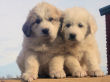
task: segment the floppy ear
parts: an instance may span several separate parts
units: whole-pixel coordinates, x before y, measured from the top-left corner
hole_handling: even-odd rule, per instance
[[[97,25],[95,19],[94,20],[93,16],[90,15],[89,18],[89,24],[90,30],[92,34],[96,34],[95,33],[97,30]]]
[[[62,30],[63,18],[61,17],[59,21],[60,21],[60,25],[58,31],[58,35],[62,36]]]
[[[27,20],[23,26],[23,28],[22,29],[26,37],[30,37],[32,33],[32,26],[35,22],[36,14],[35,16],[35,12],[34,14],[31,10],[28,16]]]
[[[62,27],[64,18],[62,16],[60,19],[60,28],[59,29],[61,33],[62,31]]]
[[[60,19],[61,25],[61,32],[63,32],[64,26],[64,19],[65,15],[63,11],[62,10],[62,15]]]
[[[59,20],[60,24],[58,32],[58,35],[61,35],[63,22],[64,17],[63,16],[63,11],[59,11],[60,14],[59,17],[60,15]]]
[[[24,24],[22,29],[26,37],[30,37],[32,32],[31,27],[31,25],[29,21],[25,21],[27,22]]]

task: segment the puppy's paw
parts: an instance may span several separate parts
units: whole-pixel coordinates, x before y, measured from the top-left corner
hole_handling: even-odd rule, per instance
[[[73,77],[83,77],[87,76],[87,73],[84,71],[74,71],[72,74]]]
[[[88,71],[88,75],[94,77],[99,77],[104,76],[104,73],[100,70],[97,70],[93,71]]]
[[[63,71],[65,70],[61,70],[59,71],[53,71],[49,73],[51,74],[49,74],[51,78],[65,78],[66,76],[65,72]]]
[[[26,81],[31,82],[33,80],[37,79],[38,76],[37,73],[33,73],[27,72],[29,73],[23,73],[22,75],[22,79],[24,79]]]

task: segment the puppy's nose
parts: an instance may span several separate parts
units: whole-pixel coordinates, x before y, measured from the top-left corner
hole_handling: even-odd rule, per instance
[[[70,34],[69,36],[69,40],[75,40],[76,36],[76,34]]]
[[[49,29],[44,29],[41,31],[45,34],[48,34],[49,33]]]

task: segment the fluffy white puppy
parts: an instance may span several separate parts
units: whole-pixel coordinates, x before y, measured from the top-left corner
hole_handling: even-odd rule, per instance
[[[94,35],[97,29],[97,27],[96,23],[94,19],[91,15],[86,9],[77,7],[72,7],[74,8],[70,8],[66,10],[65,9],[64,16],[63,26],[62,28],[65,41],[65,52],[67,53],[67,57],[64,58],[66,58],[65,60],[65,64],[66,66],[69,70],[73,77],[74,76],[81,77],[86,76],[86,70],[88,74],[88,75],[93,76],[103,76],[103,72],[102,72],[100,67],[99,64],[100,60],[98,47],[95,39]],[[81,68],[84,66],[88,67],[87,68],[87,70]]]
[[[40,3],[31,10],[28,17],[26,22],[23,27],[23,31],[25,35],[24,38],[23,43],[23,47],[17,59],[17,63],[22,73],[22,78],[27,81],[31,81],[37,78],[38,76],[38,74],[43,75],[48,74],[46,75],[50,74],[51,77],[55,77],[59,78],[64,77],[66,76],[64,71],[63,68],[63,63],[65,62],[61,62],[59,61],[64,59],[61,57],[60,56],[62,53],[63,52],[62,45],[58,45],[61,44],[62,44],[62,39],[57,36],[58,35],[58,31],[60,26],[60,18],[62,14],[62,12],[55,7],[47,3],[43,2],[41,3]],[[59,59],[57,60],[54,59],[56,58],[53,58],[51,63],[49,63],[50,59],[55,55],[56,57],[57,55]],[[58,64],[52,64],[55,60],[57,63]],[[56,70],[57,68],[57,72]]]

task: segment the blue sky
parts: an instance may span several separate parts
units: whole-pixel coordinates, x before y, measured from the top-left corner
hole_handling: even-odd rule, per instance
[[[100,16],[99,12],[99,8],[103,7],[107,5],[110,5],[110,0],[0,0],[0,77],[9,75],[14,77],[21,74],[16,64],[16,58],[19,53],[20,49],[21,51],[21,46],[23,37],[22,37],[23,35],[22,30],[21,30],[23,25],[30,10],[31,9],[38,3],[42,1],[45,1],[50,3],[63,10],[67,8],[70,8],[74,6],[78,6],[86,8],[90,13],[92,13],[96,20],[98,25],[98,30],[96,34],[96,39],[98,43],[101,56],[102,60],[102,62],[101,66],[102,70],[106,73],[106,47],[105,42],[106,44],[105,35],[105,18],[104,16]]]

